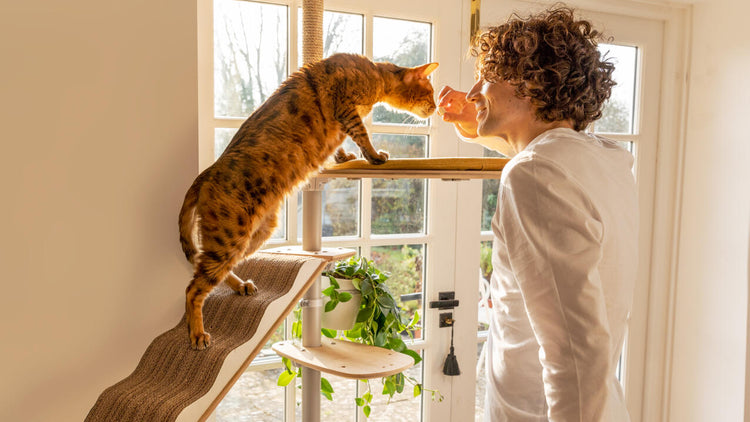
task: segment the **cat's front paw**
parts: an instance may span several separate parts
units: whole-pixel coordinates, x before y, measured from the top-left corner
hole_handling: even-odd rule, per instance
[[[211,338],[210,334],[203,331],[198,332],[191,330],[190,333],[191,348],[194,350],[203,350],[211,345]]]
[[[342,149],[338,149],[334,155],[334,159],[336,163],[341,163],[353,160],[357,158],[356,154],[352,152],[347,152]]]
[[[373,156],[367,157],[368,162],[369,162],[376,165],[385,163],[389,158],[389,153],[385,151],[381,150],[379,150],[375,156]]]

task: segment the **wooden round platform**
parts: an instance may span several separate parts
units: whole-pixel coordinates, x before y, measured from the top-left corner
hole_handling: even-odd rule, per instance
[[[361,344],[339,339],[322,338],[320,347],[303,347],[300,342],[286,341],[276,343],[271,347],[276,353],[300,365],[323,372],[351,379],[370,379],[383,377],[401,372],[414,365],[414,359],[407,355],[383,348]]]

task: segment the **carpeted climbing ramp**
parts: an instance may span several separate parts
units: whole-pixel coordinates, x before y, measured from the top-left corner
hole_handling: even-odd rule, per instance
[[[103,422],[190,421],[203,420],[209,415],[274,332],[326,265],[326,261],[313,257],[258,253],[238,265],[234,272],[243,279],[252,278],[258,287],[258,293],[250,297],[239,296],[223,284],[212,291],[204,306],[206,330],[212,335],[212,346],[202,351],[191,350],[187,326],[184,318],[173,328],[157,337],[147,349],[133,373],[103,392],[86,418],[87,422]]]

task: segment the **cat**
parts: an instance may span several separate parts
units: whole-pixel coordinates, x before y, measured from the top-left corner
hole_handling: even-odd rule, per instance
[[[424,118],[432,114],[436,107],[433,97],[433,88],[427,76],[439,65],[433,62],[411,69],[384,62],[374,63],[364,56],[340,53],[305,66],[293,74],[245,121],[217,161],[198,176],[186,194],[179,218],[180,242],[186,257],[194,266],[194,275],[186,290],[186,312],[191,348],[201,350],[211,345],[211,336],[204,330],[202,310],[204,300],[215,286],[224,281],[240,295],[253,295],[257,290],[252,280],[242,280],[231,271],[236,264],[260,248],[277,227],[277,214],[285,196],[319,169],[332,154],[337,163],[356,158],[355,154],[344,150],[341,146],[347,135],[358,145],[365,159],[374,164],[384,163],[389,157],[388,152],[374,150],[362,120],[370,112],[375,103],[382,102]]]

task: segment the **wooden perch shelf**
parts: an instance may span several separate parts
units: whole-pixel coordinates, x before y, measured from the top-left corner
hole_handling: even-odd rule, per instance
[[[344,340],[323,338],[319,347],[305,347],[293,341],[285,341],[276,343],[271,347],[276,353],[302,366],[350,379],[370,379],[383,377],[401,372],[414,365],[414,359],[407,355],[383,348],[356,343]]]
[[[317,177],[322,178],[385,178],[389,179],[402,178],[436,178],[448,180],[487,179],[500,178],[501,172],[509,158],[428,158],[406,159],[391,159],[381,165],[373,165],[363,159],[359,159],[337,164],[332,164],[321,171]]]
[[[329,262],[333,262],[345,259],[355,255],[356,251],[352,249],[340,248],[324,248],[319,251],[305,251],[299,244],[294,246],[286,246],[262,250],[263,253],[268,253],[295,256],[299,256],[317,258]]]

